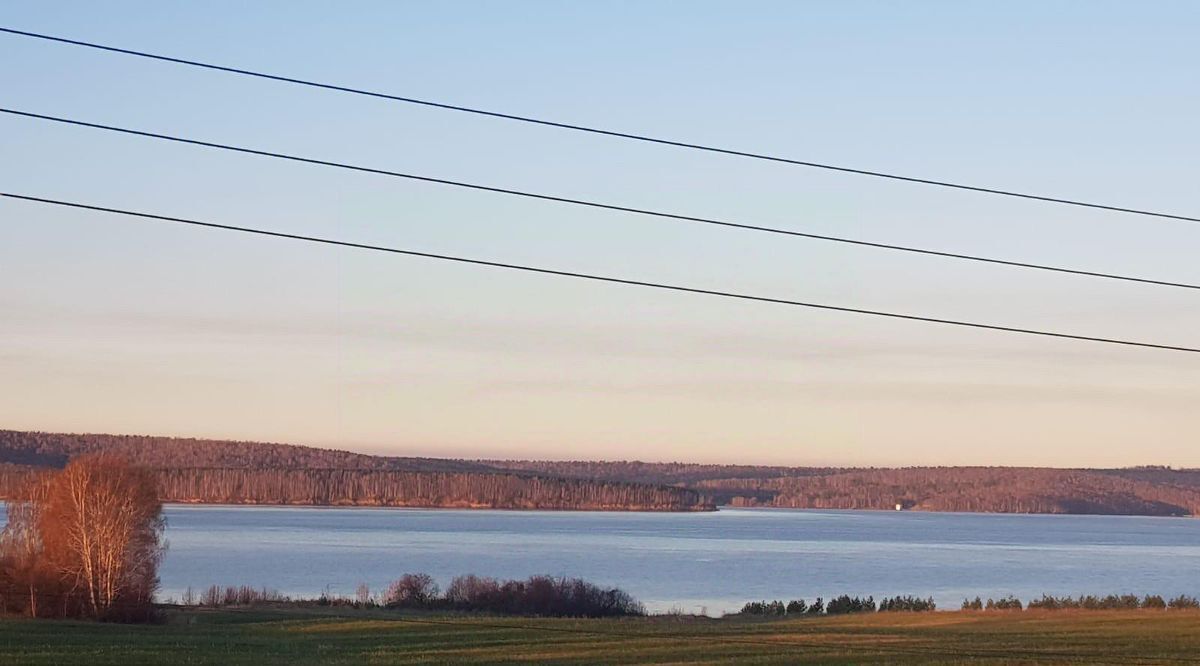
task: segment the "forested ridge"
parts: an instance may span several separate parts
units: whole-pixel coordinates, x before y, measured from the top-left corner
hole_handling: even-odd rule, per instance
[[[111,450],[154,470],[167,501],[235,503],[539,509],[652,510],[706,510],[714,504],[797,508],[905,510],[1153,515],[1200,515],[1200,470],[1152,466],[1116,469],[1078,469],[993,467],[832,468],[623,461],[464,460],[382,456],[283,444],[138,436],[62,434],[0,430],[0,491],[8,492],[31,468],[60,468],[72,455]]]
[[[153,472],[163,501],[206,503],[529,509],[675,511],[707,510],[713,508],[699,492],[681,487],[553,476],[496,469],[477,463],[448,459],[385,457],[282,444],[137,436],[62,434],[35,432],[0,431],[0,493],[10,498],[26,475],[39,469],[60,468],[75,456],[103,451],[118,453]]]
[[[716,503],[739,506],[840,509],[892,510],[898,505],[907,510],[990,512],[1155,515],[1200,515],[1200,470],[1150,466],[1116,469],[1077,469],[998,467],[831,468],[675,463],[650,463],[635,461],[513,461],[481,460],[490,467],[533,471],[585,478],[636,480],[640,482],[681,485],[702,491]]]
[[[154,470],[165,501],[243,504],[331,505],[360,506],[581,510],[687,511],[706,509],[698,492],[677,487],[496,473],[462,472],[415,472],[350,469],[274,469],[173,468]]]
[[[479,460],[478,463],[493,468],[543,473],[559,476],[629,481],[647,483],[679,485],[688,485],[714,479],[730,478],[749,479],[769,479],[787,477],[824,475],[843,471],[839,468],[711,464],[673,462],[608,461]]]
[[[80,454],[104,451],[122,454],[142,465],[150,467],[211,467],[261,469],[267,468],[326,469],[359,469],[417,471],[496,471],[484,465],[461,460],[434,458],[377,456],[332,449],[274,443],[133,435],[77,434],[0,430],[0,462],[62,468],[69,458]]]
[[[1144,515],[1200,515],[1200,486],[1125,477],[1124,470],[1095,470],[989,467],[929,467],[915,468],[850,470],[827,475],[765,479],[710,479],[693,486],[713,495],[720,502],[743,506],[892,510],[898,505],[907,510],[988,512]]]

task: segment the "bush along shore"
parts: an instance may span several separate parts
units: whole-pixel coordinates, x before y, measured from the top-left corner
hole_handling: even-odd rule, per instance
[[[604,588],[579,578],[544,576],[532,576],[524,580],[502,580],[470,574],[454,578],[443,592],[430,575],[417,573],[404,575],[394,581],[380,594],[373,594],[365,584],[360,584],[353,597],[337,596],[325,593],[315,598],[291,598],[273,590],[241,586],[212,586],[199,593],[189,588],[179,601],[167,600],[168,605],[195,606],[213,608],[270,605],[317,607],[377,608],[398,610],[465,611],[510,615],[587,618],[641,616],[646,614],[644,606],[629,594],[617,588]]]
[[[643,605],[620,588],[604,588],[579,578],[536,576],[523,580],[502,580],[470,574],[456,577],[443,592],[428,573],[403,574],[380,593],[374,595],[367,585],[361,583],[353,596],[323,594],[310,598],[286,596],[272,589],[246,586],[211,586],[199,592],[189,587],[179,600],[167,599],[164,605],[207,608],[278,606],[303,608],[326,607],[365,609],[477,612],[499,615],[590,618],[640,616],[648,615]],[[984,600],[979,597],[964,600],[959,610],[985,612],[1039,610],[1200,610],[1200,599],[1183,594],[1170,599],[1157,595],[1125,595],[1058,597],[1048,595],[1026,602],[1011,596]],[[880,598],[843,595],[827,600],[819,597],[810,602],[802,599],[747,602],[740,611],[726,616],[752,616],[778,618],[794,618],[868,613],[937,611],[935,600],[907,595]]]
[[[1200,600],[1194,597],[1183,595],[1168,599],[1158,595],[1140,596],[1128,594],[1099,597],[1090,595],[1075,597],[1068,596],[1058,597],[1047,595],[1024,604],[1018,599],[1010,596],[995,600],[990,598],[985,602],[978,597],[964,601],[961,608],[965,611],[995,611],[1028,609],[1033,610],[1167,610],[1200,609]]]
[[[961,610],[966,611],[1076,610],[1189,610],[1200,609],[1200,600],[1194,597],[1183,595],[1168,599],[1158,595],[1126,595],[1064,597],[1044,596],[1026,603],[1012,596],[983,600],[979,597],[962,601]],[[801,598],[789,601],[755,601],[746,603],[737,615],[777,617],[795,617],[880,612],[920,612],[935,611],[937,606],[933,599],[910,596],[896,596],[876,601],[872,595],[865,598],[842,595],[827,601],[819,597],[810,603]]]
[[[835,615],[870,612],[919,612],[936,610],[937,606],[932,598],[923,599],[911,596],[897,596],[876,601],[872,595],[865,598],[842,595],[826,601],[820,597],[809,603],[802,599],[796,599],[785,603],[781,601],[758,601],[746,603],[738,614],[743,615],[789,617],[825,615]]]

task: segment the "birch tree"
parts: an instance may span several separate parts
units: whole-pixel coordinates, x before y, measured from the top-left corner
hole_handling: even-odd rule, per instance
[[[85,614],[97,618],[124,618],[149,611],[158,582],[157,568],[165,548],[162,541],[164,523],[153,475],[146,470],[130,465],[121,457],[110,454],[96,454],[75,458],[60,472],[49,479],[38,513],[38,527],[45,562],[69,591],[68,595]]]

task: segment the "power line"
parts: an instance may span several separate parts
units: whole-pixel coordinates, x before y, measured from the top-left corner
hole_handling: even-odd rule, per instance
[[[436,184],[539,200],[701,224],[846,244],[865,247],[1029,269],[1160,286],[1199,290],[1200,284],[1162,280],[987,257],[818,234],[710,218],[686,215],[513,189],[388,170],[193,139],[0,107],[0,112],[18,116],[222,150],[388,176]]]
[[[567,123],[368,90],[192,60],[4,27],[0,27],[0,32],[116,53],[280,82],[465,113],[624,139],[733,156],[946,188],[1138,215],[1200,223],[1200,217],[1145,210],[959,183],[782,157],[740,150]]]
[[[460,263],[601,282],[720,297],[745,301],[769,303],[863,315],[1056,338],[1192,353],[1200,353],[1200,348],[1195,348],[1101,337],[1063,333],[925,316],[815,303],[779,298],[608,276],[418,251],[232,225],[222,224],[34,196],[0,192],[0,196],[24,201],[110,213],[146,219],[288,239]]]

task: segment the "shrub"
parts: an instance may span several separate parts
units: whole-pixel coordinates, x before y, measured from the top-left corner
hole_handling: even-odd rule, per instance
[[[1148,595],[1143,598],[1141,606],[1145,609],[1154,609],[1159,610],[1167,608],[1167,604],[1163,597],[1156,595]]]
[[[782,602],[777,600],[769,602],[768,601],[750,602],[744,605],[741,614],[767,616],[782,616],[787,612],[786,608]]]
[[[984,609],[983,603],[980,597],[977,596],[974,600],[964,599],[961,609],[965,611],[980,611]]]
[[[1133,595],[1108,595],[1104,597],[1098,597],[1090,595],[1056,597],[1049,595],[1044,595],[1039,599],[1030,601],[1027,606],[1031,609],[1050,610],[1082,609],[1087,610],[1132,610],[1141,608],[1154,609],[1166,608],[1166,603],[1162,597],[1148,595],[1143,598]]]
[[[1181,595],[1170,600],[1167,604],[1168,608],[1177,610],[1184,609],[1195,609],[1200,608],[1200,600],[1186,595]]]
[[[282,595],[278,591],[266,588],[257,589],[249,586],[228,586],[223,588],[213,584],[203,592],[199,599],[199,605],[211,607],[232,606],[244,606],[262,603],[270,603],[289,602],[289,598]]]
[[[1112,600],[1110,602],[1115,604],[1114,608],[1125,609],[1138,609],[1141,605],[1141,600],[1137,595],[1125,594],[1118,597],[1110,597],[1106,598],[1106,601]]]
[[[842,595],[829,601],[826,607],[826,614],[843,614],[867,612],[874,612],[877,608],[872,596],[864,600],[858,597],[851,597],[847,595]]]
[[[936,604],[931,596],[926,599],[922,599],[907,595],[882,599],[879,604],[879,611],[896,612],[923,612],[936,610]]]
[[[746,602],[739,613],[746,615],[764,615],[766,602]]]
[[[371,595],[369,586],[366,583],[360,582],[356,588],[355,598],[357,603],[364,606],[369,605],[374,605]]]
[[[385,606],[392,607],[419,607],[426,606],[438,598],[439,589],[432,577],[427,574],[405,574],[398,579],[392,582],[385,593],[382,601]]]
[[[487,577],[480,577],[472,574],[454,578],[446,591],[445,597],[446,601],[455,606],[487,605],[492,603],[498,598],[500,585],[495,579]]]
[[[1064,607],[1059,599],[1049,595],[1043,594],[1042,599],[1030,600],[1027,607],[1030,609],[1053,610],[1057,610]]]
[[[1021,610],[1023,607],[1020,600],[1010,595],[998,600],[988,599],[985,605],[985,610]]]

